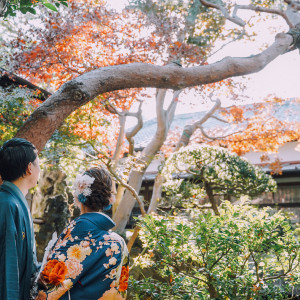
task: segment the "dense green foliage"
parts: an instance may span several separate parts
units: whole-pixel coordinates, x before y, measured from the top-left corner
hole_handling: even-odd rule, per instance
[[[237,197],[244,195],[248,195],[254,197],[264,192],[273,192],[276,188],[276,183],[271,176],[262,171],[259,167],[253,165],[245,159],[234,154],[224,148],[210,146],[192,145],[180,149],[169,157],[162,171],[167,180],[165,184],[165,189],[174,192],[181,190],[182,179],[174,179],[173,175],[190,174],[199,181],[189,187],[190,190],[194,188],[196,192],[205,182],[209,185],[214,195],[227,195]]]
[[[39,4],[43,5],[44,6],[53,11],[57,11],[57,9],[61,4],[65,6],[67,6],[68,5],[67,0],[56,0],[52,1],[42,0],[7,0],[6,2],[6,6],[3,13],[2,13],[4,17],[12,16],[16,16],[16,13],[19,11],[24,14],[28,12],[32,14],[36,14],[36,9]]]
[[[22,126],[25,121],[37,106],[37,100],[32,97],[34,96],[33,92],[25,88],[21,88],[7,89],[0,87],[0,142],[1,144],[15,135],[18,129]]]
[[[268,209],[259,210],[245,203],[235,206],[225,201],[220,210],[220,217],[210,213],[202,213],[195,211],[192,217],[186,218],[175,216],[147,216],[141,223],[142,228],[141,237],[145,251],[143,255],[139,256],[135,259],[135,264],[146,269],[143,274],[147,274],[147,267],[154,273],[149,277],[140,278],[131,281],[132,298],[141,299],[282,299],[286,299],[288,294],[293,292],[300,282],[299,249],[299,238],[295,236],[289,221],[280,213],[274,213]]]

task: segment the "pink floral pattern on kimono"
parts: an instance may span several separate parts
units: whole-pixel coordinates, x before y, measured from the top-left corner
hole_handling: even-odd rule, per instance
[[[123,287],[127,288],[128,274],[124,275],[124,267],[128,268],[128,253],[126,245],[122,237],[115,233],[109,230],[116,225],[107,215],[100,213],[87,213],[82,215],[70,223],[68,227],[62,232],[49,255],[47,259],[55,259],[59,261],[64,262],[67,268],[67,273],[65,279],[61,285],[56,287],[41,287],[38,299],[52,300],[61,299],[65,300],[74,299],[83,299],[87,300],[104,299],[126,299],[126,291]],[[122,282],[120,286],[121,272],[122,274]]]

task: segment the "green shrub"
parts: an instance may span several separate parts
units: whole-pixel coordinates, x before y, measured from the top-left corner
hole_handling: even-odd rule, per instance
[[[220,216],[210,213],[195,213],[193,218],[184,218],[180,216],[170,216],[166,217],[154,215],[145,217],[141,222],[141,239],[145,248],[144,254],[135,259],[135,263],[146,270],[143,274],[147,274],[147,268],[157,275],[143,278],[131,279],[130,288],[131,299],[273,299],[284,299],[300,284],[299,249],[299,240],[296,236],[288,220],[280,213],[275,213],[269,209],[257,209],[242,201],[241,205],[233,205],[226,201],[220,206]]]

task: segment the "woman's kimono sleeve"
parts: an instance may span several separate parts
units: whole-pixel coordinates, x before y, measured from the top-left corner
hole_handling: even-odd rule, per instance
[[[85,288],[89,295],[100,295],[93,299],[106,299],[101,297],[107,290],[114,289],[118,291],[120,282],[119,282],[122,270],[122,265],[129,259],[126,259],[126,245],[121,244],[125,242],[118,235],[113,233],[97,234],[89,231],[85,220],[78,220],[77,222],[73,221],[63,232],[56,243],[50,256],[49,260],[42,273],[44,278],[48,279],[48,283],[44,292],[40,291],[39,295],[44,297],[36,299],[58,299],[70,289],[72,298],[76,299],[83,295]],[[55,262],[55,266],[50,263]],[[46,267],[49,265],[52,269]],[[56,272],[58,274],[51,274]]]

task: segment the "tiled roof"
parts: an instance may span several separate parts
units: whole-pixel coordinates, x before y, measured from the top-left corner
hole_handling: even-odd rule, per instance
[[[282,121],[296,121],[300,122],[300,102],[293,99],[285,101],[283,104],[276,105],[276,112],[275,114],[276,118]],[[135,148],[138,149],[143,148],[150,142],[154,135],[157,127],[157,119],[155,118],[145,122],[143,128],[139,131],[135,137]],[[185,125],[191,124],[194,122],[199,120],[205,115],[206,111],[200,111],[200,112],[181,114],[175,115],[172,123],[170,129],[172,131],[176,129],[183,129]],[[204,129],[211,129],[221,127],[227,130],[227,134],[236,131],[236,127],[231,124],[226,124],[211,117],[204,125]],[[242,107],[251,108],[252,105],[247,105]],[[238,124],[239,128],[244,124]],[[250,114],[249,111],[246,116]]]

